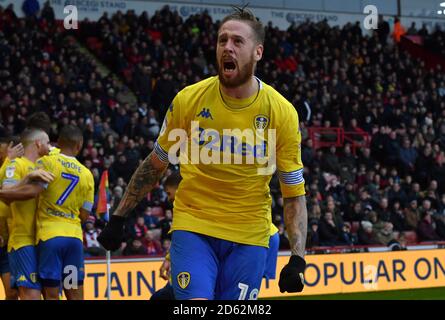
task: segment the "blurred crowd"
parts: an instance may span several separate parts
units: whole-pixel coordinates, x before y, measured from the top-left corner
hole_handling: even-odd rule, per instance
[[[445,240],[445,74],[440,68],[426,69],[423,61],[413,59],[393,42],[388,28],[382,27],[370,36],[363,34],[359,23],[331,28],[326,21],[315,23],[294,24],[284,31],[267,24],[264,56],[257,69],[258,77],[275,88],[295,106],[299,114],[303,140],[302,149],[308,205],[308,247],[349,245],[385,245],[400,248],[413,242]],[[97,22],[83,21],[77,31],[65,30],[55,19],[51,8],[47,2],[40,10],[22,19],[17,18],[11,7],[0,9],[0,136],[18,135],[23,129],[26,117],[37,110],[47,113],[53,121],[50,138],[55,141],[60,127],[70,123],[78,125],[84,132],[85,144],[79,160],[92,170],[97,187],[102,171],[109,170],[112,212],[122,196],[132,174],[138,165],[152,150],[166,110],[176,93],[186,86],[217,73],[214,56],[219,21],[214,21],[206,12],[191,16],[185,20],[167,7],[154,13],[119,12],[111,16],[104,14]],[[163,188],[164,179],[135,209],[126,226],[128,240],[116,254],[129,255],[162,255],[171,244],[168,232],[174,212]],[[371,136],[371,145],[355,149],[352,144],[315,149],[308,130],[312,127],[339,128]],[[275,175],[271,182],[273,222],[280,228],[281,249],[289,249],[283,218],[283,204],[278,179]],[[84,226],[86,252],[93,257],[104,253],[97,241],[97,236],[104,224],[103,220],[93,216]],[[440,29],[431,34],[424,28],[417,31],[414,26],[407,33],[435,39],[442,37]],[[104,76],[97,64],[96,59],[108,67],[121,81],[110,75]],[[78,42],[88,48],[97,59],[88,58],[77,49]],[[131,90],[137,96],[137,103],[123,102]],[[179,168],[170,167],[166,176]]]

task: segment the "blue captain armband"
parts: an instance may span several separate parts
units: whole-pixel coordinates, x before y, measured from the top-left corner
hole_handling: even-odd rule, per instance
[[[159,142],[156,142],[154,147],[154,151],[158,157],[161,161],[167,163],[169,162],[168,153],[164,150],[162,148],[158,143]]]
[[[303,168],[301,168],[301,169],[289,172],[278,171],[278,175],[281,182],[287,185],[297,185],[303,183],[304,183],[303,172]]]

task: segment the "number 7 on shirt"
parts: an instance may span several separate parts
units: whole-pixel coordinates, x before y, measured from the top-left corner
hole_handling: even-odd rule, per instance
[[[66,189],[64,191],[60,197],[56,202],[57,205],[61,205],[63,204],[74,189],[76,185],[77,185],[79,181],[79,177],[78,176],[67,173],[62,173],[62,178],[66,179],[70,181],[70,183]]]

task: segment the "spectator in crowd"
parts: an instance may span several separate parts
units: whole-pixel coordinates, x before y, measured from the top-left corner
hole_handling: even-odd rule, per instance
[[[405,210],[406,224],[407,230],[416,230],[419,222],[420,220],[420,211],[417,204],[417,200],[416,199],[412,199],[409,203],[409,205]]]
[[[339,236],[340,236],[338,227],[335,223],[334,218],[332,212],[326,212],[320,222],[318,231],[320,240],[320,244],[323,246],[333,246],[339,244]]]
[[[407,31],[407,35],[417,35],[417,31],[416,24],[415,22],[412,22],[410,27],[409,27]]]
[[[132,238],[139,239],[144,237],[148,230],[148,228],[145,224],[145,220],[144,216],[138,216],[135,223],[132,228],[131,233]]]
[[[135,238],[129,240],[128,243],[123,251],[123,255],[126,256],[134,256],[147,255],[147,250],[145,246],[144,246],[141,238]]]
[[[402,24],[400,20],[397,16],[394,21],[394,29],[392,35],[395,42],[398,43],[400,42],[401,38],[406,32],[406,31]]]
[[[337,206],[333,197],[329,197],[327,198],[327,202],[326,209],[323,211],[327,212],[331,212],[333,215],[334,220],[337,226],[341,225],[343,222],[343,213]]]
[[[369,148],[363,148],[361,151],[361,152],[358,159],[358,166],[363,165],[367,171],[375,168],[376,162],[376,161],[371,155],[371,149]]]
[[[400,232],[407,231],[410,229],[408,225],[406,215],[405,217],[405,212],[401,206],[400,202],[398,201],[397,201],[393,203],[390,219],[391,224],[392,223],[394,230]]]
[[[434,161],[432,151],[433,153],[432,147],[430,143],[426,143],[422,153],[421,152],[417,158],[415,168],[416,166],[415,176],[416,174],[416,179],[420,184],[421,187],[425,188],[430,177],[432,177],[432,169],[434,166]]]
[[[92,257],[105,256],[106,251],[100,244],[97,240],[100,230],[96,229],[94,225],[95,221],[94,217],[92,216],[85,222],[83,235],[84,249],[84,255],[87,257]]]
[[[327,172],[329,173],[338,174],[340,173],[340,164],[338,156],[336,154],[336,148],[337,147],[334,146],[330,147],[329,151],[323,158],[322,165],[322,169]]]
[[[320,244],[319,236],[318,231],[318,219],[313,219],[309,221],[309,228],[307,238],[308,236],[307,243],[307,247],[310,248],[319,246]]]
[[[421,204],[419,203],[423,198],[423,192],[421,192],[420,185],[419,183],[415,182],[414,181],[411,185],[411,189],[408,195],[408,196],[410,199],[414,199],[418,201],[418,204]]]
[[[379,218],[379,220],[386,221],[390,221],[391,213],[389,206],[389,203],[388,198],[384,197],[382,197],[380,201],[379,206],[377,210]]]
[[[388,22],[384,20],[383,16],[381,15],[379,15],[378,26],[377,31],[380,42],[382,45],[386,45],[388,36],[389,36],[390,32],[390,27]]]
[[[172,210],[168,209],[165,212],[165,217],[161,220],[159,222],[159,226],[161,230],[161,241],[163,241],[166,239],[171,239],[171,235],[169,233],[171,227],[173,215],[172,212]]]
[[[388,192],[388,201],[390,204],[394,204],[395,202],[399,202],[400,206],[401,205],[405,207],[408,201],[408,197],[405,192],[401,187],[400,183],[398,182],[394,182],[391,188]]]
[[[358,244],[363,245],[375,245],[379,244],[378,240],[376,239],[374,234],[373,231],[373,225],[370,221],[364,220],[362,220],[358,232]]]
[[[381,228],[375,232],[375,237],[378,243],[384,245],[389,245],[391,241],[392,242],[395,241],[395,237],[393,231],[393,226],[391,222],[384,222],[383,227],[384,228]]]
[[[417,157],[417,150],[413,147],[411,145],[409,138],[405,138],[404,137],[402,146],[399,152],[399,155],[401,163],[402,172],[406,173],[410,173],[414,172],[415,165]]]
[[[149,230],[145,233],[145,234],[143,242],[143,246],[144,246],[148,255],[154,255],[159,256],[157,255],[162,255],[163,251],[162,246],[159,240],[156,240],[153,231]]]
[[[346,221],[352,222],[353,221],[360,221],[364,219],[365,215],[363,208],[362,210],[362,206],[361,202],[356,202],[352,204],[346,212],[344,219]],[[369,204],[367,210],[371,210]]]
[[[343,149],[343,153],[341,157],[339,160],[342,167],[346,167],[348,171],[351,171],[356,170],[357,164],[357,157],[352,154],[351,145],[347,143]]]
[[[351,224],[348,222],[344,222],[341,227],[340,230],[340,237],[339,244],[352,245],[356,244],[356,238],[352,235],[351,230]]]
[[[40,10],[40,5],[38,0],[25,0],[23,3],[22,8],[25,15],[25,16],[30,17],[36,17]]]
[[[145,210],[144,213],[144,223],[146,227],[150,230],[157,228],[158,228],[159,223],[159,219],[158,217],[153,215],[152,212],[152,208],[148,206]]]
[[[50,4],[50,1],[46,1],[42,9],[41,14],[42,19],[44,19],[49,23],[53,23],[55,20],[55,14],[53,9]]]
[[[442,194],[442,195],[438,204],[438,211],[437,213],[442,216],[445,216],[445,194]]]
[[[440,240],[440,238],[436,232],[435,228],[435,224],[433,224],[433,222],[432,215],[430,211],[422,211],[421,216],[421,221],[419,222],[418,229],[418,234],[420,241],[435,241]]]
[[[111,170],[113,174],[112,176],[116,177],[120,177],[124,179],[124,181],[129,182],[129,178],[131,177],[131,171],[128,170],[130,166],[130,165],[125,154],[122,154],[118,155],[118,161],[113,164],[111,168]],[[116,182],[114,179],[112,183]]]
[[[435,210],[433,206],[432,208],[432,203],[430,199],[424,198],[423,202],[422,200],[422,205],[420,209],[420,213],[428,212],[432,214],[435,214]]]
[[[445,216],[443,215],[437,214],[433,217],[436,227],[436,232],[438,236],[441,240],[445,240]]]

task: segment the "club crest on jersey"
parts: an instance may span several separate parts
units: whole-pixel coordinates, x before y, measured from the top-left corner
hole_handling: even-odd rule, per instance
[[[189,285],[190,281],[190,273],[186,272],[180,272],[177,277],[177,281],[179,285],[182,289],[184,289]]]
[[[37,283],[37,273],[31,273],[30,276],[30,278],[33,283]]]
[[[266,129],[269,123],[269,118],[264,115],[257,115],[254,120],[254,125],[255,129],[259,130],[263,130]]]

